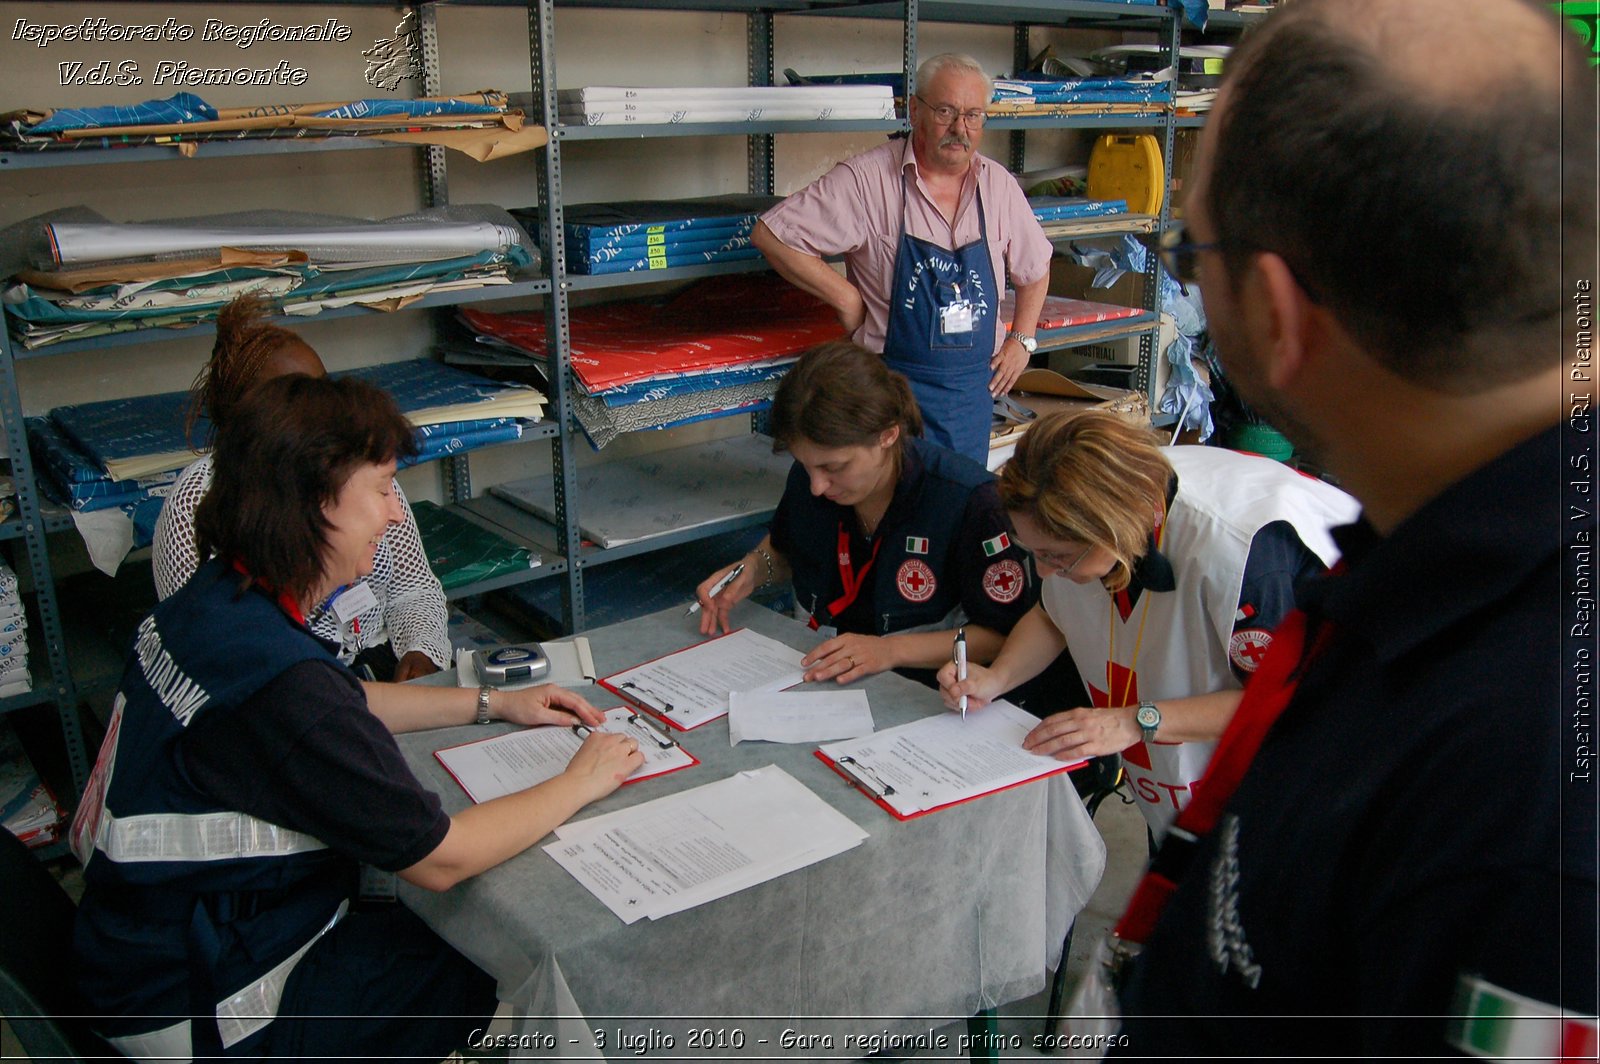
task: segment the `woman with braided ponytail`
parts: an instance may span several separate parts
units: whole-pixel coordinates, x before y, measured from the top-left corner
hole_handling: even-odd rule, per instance
[[[365,666],[371,678],[398,682],[437,671],[451,663],[443,589],[428,565],[412,511],[397,482],[393,486],[405,518],[390,527],[382,541],[370,575],[338,591],[307,618],[315,635],[339,645],[339,660],[356,667]],[[290,373],[321,377],[327,374],[319,355],[295,332],[269,322],[270,304],[260,296],[246,295],[233,300],[219,314],[213,354],[192,385],[185,432],[196,451],[209,446],[216,432],[226,425],[240,400],[260,382]],[[178,591],[204,560],[195,548],[194,512],[213,481],[212,457],[207,453],[184,470],[164,505],[154,532],[152,561],[158,596],[163,600]]]

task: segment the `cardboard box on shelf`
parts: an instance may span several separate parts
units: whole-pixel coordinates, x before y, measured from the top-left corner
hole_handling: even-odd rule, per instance
[[[1144,396],[1136,391],[1078,383],[1052,370],[1035,368],[1024,371],[1009,395],[1015,403],[1039,416],[1062,411],[1079,413],[1089,410],[1107,410],[1147,426],[1149,422],[1149,409]],[[988,465],[991,470],[999,469],[1013,452],[1030,422],[998,428],[991,436]]]
[[[1059,374],[1072,376],[1092,366],[1137,367],[1141,342],[1138,335],[1049,352],[1048,367]],[[1156,343],[1154,365],[1154,394],[1159,397],[1166,387],[1169,374],[1169,366],[1161,355],[1177,334],[1171,316],[1162,314],[1161,327]]]

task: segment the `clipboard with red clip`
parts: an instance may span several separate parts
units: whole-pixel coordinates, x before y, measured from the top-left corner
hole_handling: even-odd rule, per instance
[[[906,821],[1081,767],[1088,761],[1064,762],[1021,751],[1021,740],[1038,720],[1010,703],[1000,699],[973,713],[966,722],[953,714],[930,716],[867,737],[822,745],[814,755],[896,819]],[[1009,770],[998,775],[971,778],[963,787],[944,786],[917,777],[916,762],[926,763],[922,757],[911,760],[897,758],[892,748],[901,743],[912,745],[937,762],[949,765],[960,763],[963,730],[972,726],[971,745],[989,745],[992,752],[1008,751]]]
[[[436,750],[433,755],[475,804],[534,786],[559,774],[590,729],[582,724],[573,727],[551,726],[523,729]],[[646,718],[626,706],[606,709],[607,723],[604,730],[625,733],[636,739],[647,760],[623,782],[624,786],[698,765],[700,760]],[[554,749],[567,755],[558,761],[552,758]]]
[[[804,681],[804,669],[798,664],[805,653],[744,627],[601,678],[598,684],[678,731],[688,731],[727,715],[731,692],[747,693],[788,689]],[[737,678],[719,665],[719,655],[722,662],[737,662]],[[736,678],[738,686],[728,686]]]

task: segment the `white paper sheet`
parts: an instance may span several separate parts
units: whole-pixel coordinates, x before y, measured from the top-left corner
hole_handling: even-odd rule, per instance
[[[596,683],[597,674],[589,642],[586,637],[580,636],[568,640],[540,643],[541,647],[550,661],[551,669],[545,681],[565,687],[581,686]]]
[[[812,743],[871,735],[874,725],[866,692],[857,689],[820,692],[783,692],[733,693],[730,697],[729,727],[730,745],[749,740],[789,743]]]
[[[559,775],[584,741],[573,728],[546,726],[502,734],[491,738],[437,751],[435,755],[476,804],[514,793]],[[693,765],[696,760],[656,727],[625,706],[607,710],[604,731],[620,733],[637,739],[645,762],[624,782],[630,782]]]
[[[607,677],[602,683],[617,693],[651,709],[677,728],[688,730],[727,714],[731,692],[772,692],[803,682],[802,652],[748,629],[741,629]]]
[[[770,765],[674,795],[558,827],[558,840],[543,849],[627,924],[644,917],[658,918],[728,895],[853,848],[868,834],[781,769]]]
[[[910,815],[988,793],[1065,768],[1062,762],[1023,750],[1023,738],[1039,723],[1037,718],[1005,700],[998,700],[962,718],[954,712],[931,716],[864,738],[823,745],[819,751],[852,775],[857,783],[903,815]]]

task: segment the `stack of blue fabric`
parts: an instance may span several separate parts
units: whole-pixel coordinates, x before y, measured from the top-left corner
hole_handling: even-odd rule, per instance
[[[1032,116],[1101,113],[1136,113],[1159,112],[1172,102],[1172,85],[1170,81],[1128,77],[1046,77],[1037,75],[1027,78],[999,79],[995,81],[989,112],[992,116]]]
[[[563,233],[569,273],[595,275],[758,259],[761,253],[750,244],[750,234],[760,214],[780,201],[779,196],[729,195],[694,199],[581,204],[568,207],[564,212]],[[531,231],[544,232],[539,210],[531,208],[511,212]]]
[[[1126,200],[1097,200],[1083,197],[1045,196],[1030,196],[1028,201],[1035,218],[1042,223],[1128,213]]]
[[[147,544],[162,502],[182,468],[194,458],[183,435],[188,392],[172,392],[58,407],[44,417],[28,417],[26,428],[45,495],[81,514],[119,508],[134,521],[134,546]],[[476,403],[507,392],[508,385],[425,359],[360,368],[338,376],[359,376],[387,390],[407,415],[445,406]],[[429,461],[471,449],[520,439],[528,422],[523,418],[500,416],[429,424],[416,429],[419,453],[410,463]],[[210,426],[202,417],[194,427],[197,441],[210,437]],[[140,469],[138,476],[118,475],[117,470]],[[153,465],[166,467],[144,471]]]

